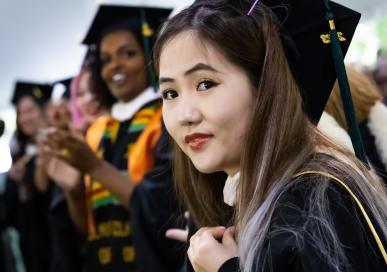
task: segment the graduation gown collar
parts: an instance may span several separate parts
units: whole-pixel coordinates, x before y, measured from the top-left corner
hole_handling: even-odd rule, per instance
[[[146,89],[140,94],[129,102],[122,102],[116,101],[118,102],[114,103],[111,109],[111,116],[115,119],[121,122],[131,119],[134,115],[142,106],[151,101],[160,98],[160,94],[157,92],[155,92],[153,87],[149,87]]]
[[[240,172],[238,172],[233,176],[228,176],[227,181],[226,179],[225,185],[223,191],[224,202],[231,207],[235,205],[236,199],[236,194],[237,186],[239,182],[240,178]]]
[[[375,138],[375,145],[378,151],[381,160],[387,170],[387,141],[386,137],[387,133],[387,107],[380,102],[378,102],[371,108],[367,125],[370,131]]]

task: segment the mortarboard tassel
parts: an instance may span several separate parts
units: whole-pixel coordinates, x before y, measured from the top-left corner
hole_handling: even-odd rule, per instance
[[[148,72],[150,83],[153,87],[156,93],[157,89],[157,85],[156,80],[155,73],[151,64],[151,55],[150,40],[154,33],[147,22],[144,9],[142,8],[140,9],[142,28],[142,34],[144,46],[144,52],[145,56],[148,66]]]
[[[328,0],[323,0],[327,10],[325,18],[328,21],[330,29],[330,40],[333,58],[337,76],[341,97],[349,133],[354,150],[357,157],[369,168],[368,160],[367,160],[364,149],[362,140],[357,122],[350,90],[348,79],[346,72],[341,48],[339,38],[337,32],[335,28],[334,20],[334,16],[329,5]]]

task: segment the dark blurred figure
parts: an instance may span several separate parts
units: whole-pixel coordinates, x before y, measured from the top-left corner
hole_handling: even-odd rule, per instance
[[[5,124],[3,120],[0,120],[0,137],[1,137],[5,129]]]
[[[4,197],[0,192],[0,236],[4,235],[3,234],[3,232],[6,228],[5,223],[5,212]],[[5,254],[6,254],[4,246],[1,240],[0,243],[0,271],[6,271],[6,261]],[[0,120],[0,137],[1,137],[3,133],[5,128],[5,124],[3,120]]]
[[[55,177],[50,176],[48,172],[49,166],[54,167],[53,171],[59,172],[63,170],[59,164],[52,165],[51,158],[44,155],[41,151],[41,147],[38,139],[38,148],[37,165],[35,173],[35,180],[37,189],[42,193],[46,192],[50,192],[50,197],[48,213],[48,219],[50,231],[51,250],[50,271],[54,272],[80,272],[82,267],[81,262],[81,243],[75,227],[70,218],[69,211],[64,191],[56,184],[57,181]],[[57,127],[65,129],[69,129],[71,125],[70,100],[70,86],[73,78],[70,78],[53,83],[53,92],[58,91],[57,96],[47,103],[44,111],[47,122],[47,126],[52,127]],[[81,178],[78,172],[76,177]]]
[[[383,97],[384,104],[387,104],[387,52],[378,51],[378,58],[376,66],[374,71],[373,74],[374,79],[380,89],[381,93],[382,93]]]
[[[20,237],[20,245],[25,266],[27,272],[42,272],[49,271],[50,251],[49,229],[48,227],[47,216],[49,201],[49,193],[42,193],[38,191],[35,185],[34,176],[37,149],[35,139],[40,129],[46,126],[43,114],[43,107],[50,97],[52,89],[49,85],[24,82],[17,82],[12,102],[16,108],[16,131],[11,142],[11,156],[13,162],[7,176],[5,193],[6,213],[6,225],[15,227],[19,233]]]

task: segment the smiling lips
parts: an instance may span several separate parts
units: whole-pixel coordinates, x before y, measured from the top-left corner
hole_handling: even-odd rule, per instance
[[[116,73],[118,74],[113,75],[112,79],[112,83],[117,86],[119,87],[125,84],[126,80],[127,80],[127,76],[125,74],[121,73]]]
[[[193,134],[187,135],[185,138],[185,143],[193,150],[198,150],[202,148],[213,136],[212,134],[205,134],[199,133],[195,133]]]

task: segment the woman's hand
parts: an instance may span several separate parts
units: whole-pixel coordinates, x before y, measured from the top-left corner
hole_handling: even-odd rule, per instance
[[[236,242],[234,238],[234,227],[227,228],[219,226],[221,227],[203,228],[199,229],[190,239],[190,245],[188,251],[188,256],[195,271],[198,272],[217,272],[223,263],[232,258],[237,256],[237,251],[238,251]]]
[[[55,128],[50,128],[45,131],[45,136],[44,143],[48,152],[69,164],[77,169],[83,173],[88,173],[97,168],[101,163],[101,161],[91,149],[86,142],[82,135],[78,134],[73,131],[68,131],[62,130]]]

